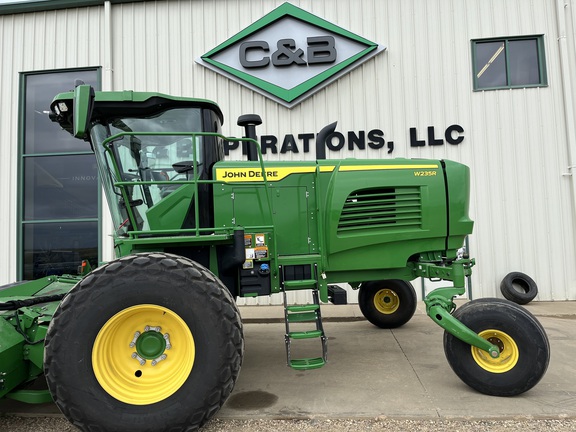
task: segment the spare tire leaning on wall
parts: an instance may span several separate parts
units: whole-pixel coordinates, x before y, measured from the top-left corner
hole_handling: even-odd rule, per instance
[[[532,278],[525,274],[520,272],[511,272],[506,275],[501,282],[500,289],[504,297],[509,300],[521,305],[527,304],[535,298],[538,293],[538,288],[536,283]]]

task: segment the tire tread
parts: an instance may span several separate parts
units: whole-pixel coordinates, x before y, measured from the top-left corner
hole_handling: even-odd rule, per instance
[[[222,406],[232,391],[241,366],[244,349],[242,323],[234,300],[226,287],[206,269],[199,264],[182,257],[166,253],[141,253],[124,257],[99,267],[77,284],[61,302],[50,323],[45,341],[45,376],[54,401],[65,416],[82,431],[98,431],[100,427],[84,415],[81,406],[70,397],[65,386],[61,385],[58,378],[66,373],[57,360],[66,350],[66,342],[61,340],[59,329],[74,325],[77,319],[81,319],[83,309],[92,307],[85,298],[95,297],[86,294],[102,278],[116,277],[121,271],[125,276],[133,270],[136,275],[145,276],[144,267],[149,271],[159,267],[182,270],[195,284],[195,289],[203,290],[211,305],[217,305],[220,321],[228,338],[224,338],[220,351],[229,366],[218,371],[218,384],[215,391],[205,400],[202,409],[188,414],[178,424],[170,423],[165,427],[172,432],[196,430],[206,423]],[[205,283],[206,279],[212,283]]]

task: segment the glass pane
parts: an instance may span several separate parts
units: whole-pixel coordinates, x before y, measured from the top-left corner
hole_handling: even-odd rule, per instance
[[[83,222],[81,223],[64,223],[28,224],[24,225],[24,237],[23,241],[24,247],[23,280],[30,280],[50,275],[77,274],[77,269],[83,259],[87,259],[94,268],[98,263],[98,222]]]
[[[57,123],[53,123],[48,116],[49,105],[56,94],[72,90],[76,79],[80,79],[98,89],[97,85],[98,75],[97,70],[89,71],[75,71],[26,75],[25,87],[25,127],[24,154],[38,153],[84,151],[90,151],[89,143],[74,138],[68,133],[62,130]]]
[[[509,67],[511,85],[521,85],[540,84],[540,76],[538,58],[538,47],[536,38],[529,40],[520,40],[510,41],[508,45]]]
[[[84,155],[53,156],[41,157],[29,157],[24,159],[24,187],[23,206],[24,220],[39,220],[77,218],[98,218],[98,185],[96,160],[94,154]]]
[[[506,72],[505,49],[504,41],[494,41],[492,42],[486,42],[476,43],[476,67],[475,74],[477,81],[477,88],[482,88],[503,87],[507,86]]]

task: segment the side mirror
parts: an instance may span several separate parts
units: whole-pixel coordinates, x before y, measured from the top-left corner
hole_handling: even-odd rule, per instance
[[[73,135],[77,138],[85,139],[86,138],[94,105],[95,91],[90,85],[80,84],[76,86],[74,93],[74,100],[73,104],[74,108],[73,121]]]
[[[193,171],[193,161],[182,161],[180,162],[174,163],[172,166],[175,171],[180,174],[185,173],[192,171]]]

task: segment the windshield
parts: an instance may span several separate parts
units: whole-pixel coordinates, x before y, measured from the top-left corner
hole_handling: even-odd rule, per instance
[[[194,163],[198,172],[203,164],[202,136],[176,135],[171,134],[177,132],[202,132],[201,108],[180,108],[165,111],[153,117],[141,118],[116,118],[93,125],[90,133],[97,157],[102,160],[99,164],[114,222],[122,234],[128,230],[149,230],[147,211],[180,187],[183,183],[167,183],[194,179]],[[108,187],[108,182],[164,182],[156,184],[137,184],[125,188],[124,196],[118,188]],[[128,205],[133,209],[137,219],[136,226],[128,226],[126,195],[129,201]],[[103,140],[121,133],[131,133],[119,137],[102,146]],[[148,133],[158,133],[166,135],[157,135]]]

